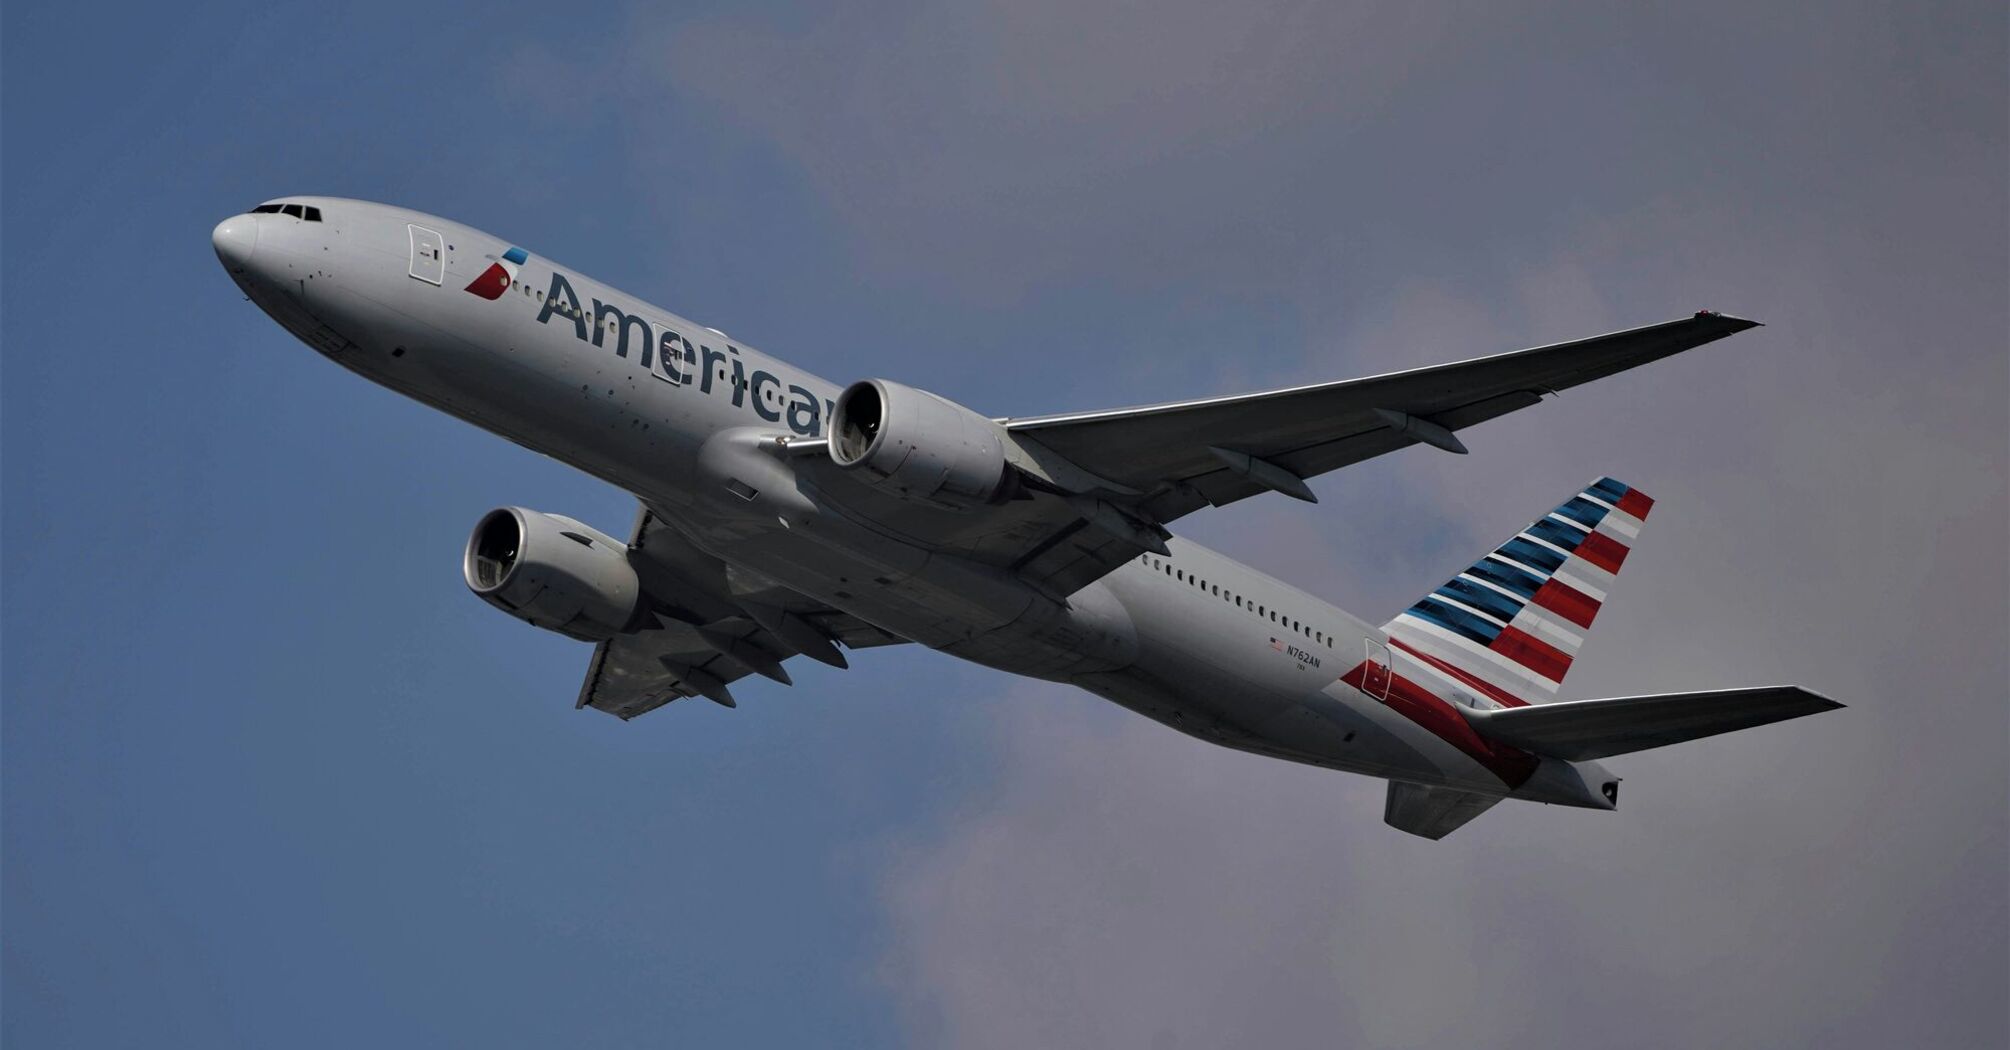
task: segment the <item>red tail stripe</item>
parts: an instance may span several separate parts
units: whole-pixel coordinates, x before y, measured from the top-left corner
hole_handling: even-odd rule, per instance
[[[1517,628],[1509,626],[1503,629],[1490,648],[1553,682],[1561,682],[1572,661],[1571,657]]]
[[[1601,605],[1600,601],[1552,578],[1543,584],[1531,599],[1533,604],[1557,614],[1577,626],[1586,628],[1590,627]]]
[[[1392,637],[1389,641],[1391,645],[1423,661],[1489,697],[1507,706],[1514,707],[1529,706],[1528,701],[1509,693],[1497,686],[1463,669],[1413,647]]]
[[[1655,501],[1651,498],[1636,490],[1629,490],[1617,505],[1617,509],[1643,521],[1646,519]]]
[[[1607,572],[1617,573],[1629,552],[1628,548],[1603,533],[1592,532],[1576,548],[1573,553]]]

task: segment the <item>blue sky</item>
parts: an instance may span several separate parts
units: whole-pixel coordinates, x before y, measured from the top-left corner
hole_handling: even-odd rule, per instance
[[[2005,260],[2005,15],[1991,4],[1838,9],[1813,26],[1785,9],[1435,11],[1404,5],[879,5],[842,14],[782,5],[570,10],[497,4],[112,7],[17,2],[5,8],[0,307],[4,445],[4,770],[4,1029],[16,1045],[686,1044],[773,1045],[1302,1045],[1544,1041],[1567,1016],[1595,1030],[1622,999],[1661,1044],[2000,1040],[2004,978]],[[1761,332],[1490,426],[1462,461],[1417,450],[1322,481],[1318,508],[1249,504],[1191,521],[1198,537],[1378,619],[1587,479],[1611,472],[1661,497],[1655,532],[1572,687],[1579,696],[1795,679],[1839,695],[1851,712],[1630,763],[1629,808],[1615,818],[1508,808],[1429,848],[1381,828],[1376,784],[1212,750],[1061,687],[1024,685],[925,651],[865,652],[848,672],[792,667],[796,687],[743,690],[739,711],[683,703],[630,724],[571,710],[587,649],[496,615],[458,582],[459,544],[485,509],[517,502],[624,529],[627,496],[333,368],[245,303],[213,261],[206,233],[223,216],[291,191],[388,200],[478,225],[839,381],[884,373],[1002,415],[1167,399],[1432,363],[1719,308],[1769,321]],[[1446,979],[1474,989],[1456,1008],[1415,991]]]

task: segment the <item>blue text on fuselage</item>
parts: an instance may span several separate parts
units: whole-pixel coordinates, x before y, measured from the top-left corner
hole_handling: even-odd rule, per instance
[[[675,385],[693,386],[702,394],[712,395],[715,378],[724,385],[734,407],[748,407],[765,422],[786,424],[791,432],[805,436],[819,435],[830,402],[820,400],[813,391],[758,368],[749,374],[737,347],[727,343],[724,353],[702,342],[695,345],[671,324],[651,321],[640,315],[595,298],[589,316],[567,278],[555,269],[536,321],[548,325],[556,314],[571,321],[576,339],[604,348],[608,334],[613,333],[615,357],[629,358],[632,332],[639,349],[638,364],[657,379]]]

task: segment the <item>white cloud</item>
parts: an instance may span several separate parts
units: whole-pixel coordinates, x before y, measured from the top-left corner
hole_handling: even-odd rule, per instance
[[[662,77],[583,89],[698,100],[792,163],[838,218],[866,280],[924,295],[1035,302],[1044,287],[1110,287],[1147,303],[1259,294],[1303,323],[1303,345],[1193,365],[1228,386],[1383,371],[1654,321],[1706,306],[1759,317],[1772,327],[1589,387],[1471,434],[1471,458],[1414,450],[1319,481],[1318,509],[1252,502],[1180,527],[1365,614],[1384,615],[1599,472],[1616,473],[1662,501],[1566,691],[1581,696],[1798,679],[1838,695],[1849,710],[1614,761],[1629,781],[1612,816],[1507,803],[1437,845],[1383,828],[1380,783],[1213,749],[1059,687],[1025,686],[997,700],[998,781],[938,828],[920,829],[887,871],[885,975],[920,1046],[1490,1045],[1986,1045],[2004,1042],[2006,818],[2006,396],[2003,100],[1975,101],[2004,63],[2000,10],[1749,18],[1745,9],[1649,14],[1354,7],[982,4],[773,20],[643,21],[625,39]],[[1139,377],[1183,366],[1177,346],[1131,363]]]

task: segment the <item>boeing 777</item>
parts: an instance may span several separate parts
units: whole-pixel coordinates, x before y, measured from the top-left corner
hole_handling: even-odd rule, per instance
[[[213,230],[213,249],[239,289],[279,324],[343,368],[617,485],[640,503],[625,541],[570,517],[511,506],[484,514],[465,546],[465,583],[481,599],[528,623],[594,645],[577,703],[627,720],[688,697],[733,708],[749,674],[789,685],[787,661],[798,655],[843,668],[847,650],[912,643],[1015,674],[1075,685],[1187,734],[1234,749],[1387,779],[1386,823],[1412,834],[1439,839],[1505,798],[1613,810],[1619,781],[1601,759],[1840,707],[1795,685],[1568,701],[1557,693],[1655,504],[1643,491],[1601,476],[1380,626],[1169,531],[1183,515],[1270,493],[1316,503],[1309,478],[1414,445],[1464,454],[1460,432],[1568,389],[1753,328],[1756,322],[1710,313],[1566,343],[1372,377],[1141,407],[1002,419],[886,378],[837,385],[482,231],[411,210],[335,197],[283,197],[224,220]]]

